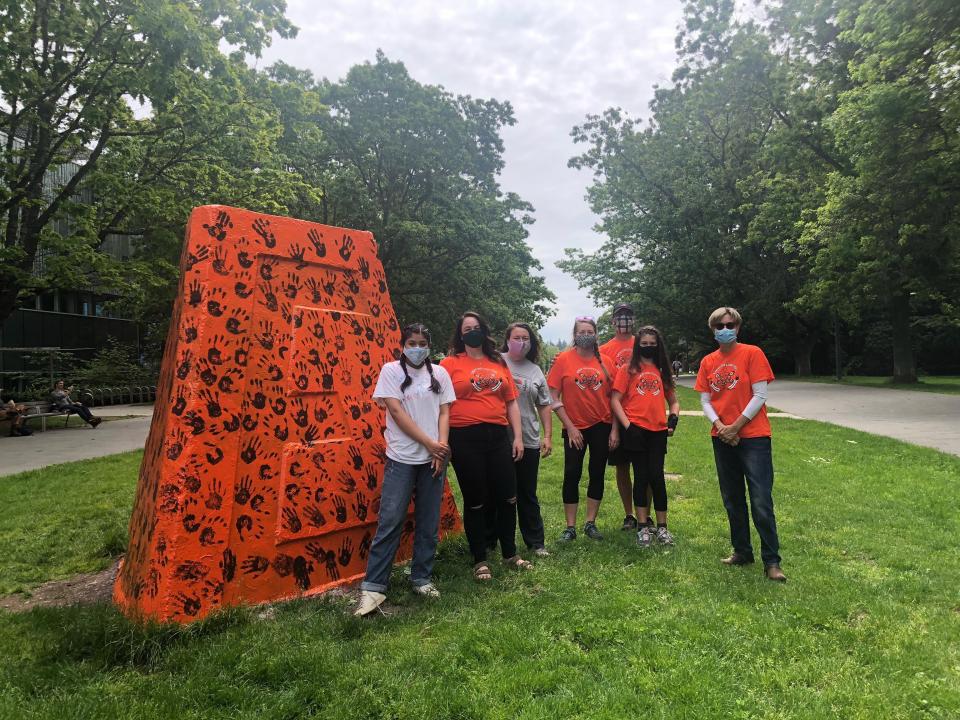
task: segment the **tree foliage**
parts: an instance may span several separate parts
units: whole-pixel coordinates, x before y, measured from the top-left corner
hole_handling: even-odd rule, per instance
[[[48,287],[107,289],[120,294],[124,310],[145,323],[147,344],[153,353],[161,348],[178,273],[177,266],[185,219],[195,205],[219,203],[374,231],[400,318],[428,322],[443,343],[456,315],[469,307],[485,313],[496,328],[520,318],[540,325],[550,313],[551,298],[525,239],[534,209],[515,194],[501,192],[497,178],[503,167],[501,128],[515,123],[510,103],[459,96],[412,79],[403,65],[378,53],[374,62],[354,66],[341,82],[318,81],[308,72],[280,62],[262,71],[251,68],[244,59],[258,54],[274,34],[293,35],[281,0],[170,3],[78,0],[57,4],[14,4],[0,19],[0,29],[13,40],[0,55],[3,100],[9,111],[0,116],[3,149],[0,321],[7,316],[20,296]],[[118,264],[103,249],[105,240],[118,235],[135,238],[133,258]],[[65,167],[62,183],[50,179]],[[37,257],[44,257],[43,272],[37,272]]]
[[[645,127],[616,108],[590,118],[572,134],[588,148],[569,164],[595,172],[588,196],[610,240],[594,255],[571,250],[562,265],[603,304],[630,297],[673,337],[707,348],[711,342],[703,320],[713,306],[739,305],[747,315],[746,338],[762,341],[774,355],[792,356],[797,371],[810,372],[810,352],[840,317],[851,327],[883,318],[889,325],[895,378],[916,379],[911,330],[937,316],[941,326],[956,324],[958,256],[956,219],[958,147],[956,105],[958,14],[953,3],[934,0],[908,5],[880,0],[802,0],[771,6],[762,22],[736,20],[732,0],[697,0],[686,5],[685,23],[677,40],[678,64],[670,87],[657,89]]]

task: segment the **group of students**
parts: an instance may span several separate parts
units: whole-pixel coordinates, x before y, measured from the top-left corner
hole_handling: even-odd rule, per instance
[[[596,521],[603,495],[606,466],[614,465],[626,516],[622,528],[636,531],[638,545],[675,544],[667,522],[668,499],[663,471],[668,439],[677,428],[680,413],[668,351],[661,333],[650,324],[635,329],[634,310],[622,303],[612,313],[616,335],[599,346],[596,320],[586,315],[575,318],[572,347],[556,356],[547,376],[540,370],[538,336],[527,323],[511,323],[498,350],[485,319],[471,311],[459,318],[445,358],[433,365],[430,331],[418,322],[402,329],[400,358],[383,366],[372,397],[386,409],[386,458],[377,532],[371,546],[356,615],[372,614],[384,600],[411,497],[415,500],[413,557],[409,568],[412,591],[425,597],[440,597],[431,576],[439,534],[440,505],[447,462],[453,466],[463,499],[463,522],[477,582],[489,582],[493,576],[488,556],[499,546],[504,566],[517,570],[532,570],[532,563],[517,552],[516,529],[534,557],[549,556],[537,492],[539,461],[552,453],[552,413],[563,424],[564,475],[562,493],[566,523],[558,541],[576,540],[579,488],[587,455],[587,503],[583,533],[592,540],[602,540]],[[713,424],[713,445],[722,499],[728,515],[733,553],[721,562],[742,566],[753,562],[746,497],[748,491],[767,578],[783,582],[772,496],[773,471],[769,424],[765,410],[766,386],[774,377],[762,349],[736,341],[742,318],[734,308],[721,307],[707,321],[720,348],[702,359],[696,385],[704,412]]]

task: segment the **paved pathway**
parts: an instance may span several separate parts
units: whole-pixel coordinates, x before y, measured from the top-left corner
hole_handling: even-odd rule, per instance
[[[936,393],[783,380],[777,380],[769,386],[768,403],[773,407],[805,418],[824,421],[936,449],[960,456],[960,396]],[[692,387],[693,377],[681,378],[681,384]]]
[[[105,422],[96,429],[85,426],[49,430],[63,423],[59,418],[47,418],[48,432],[39,432],[39,422],[35,420],[28,423],[35,433],[28,437],[0,436],[0,476],[36,469],[60,463],[87,459],[144,448],[151,421],[153,409],[151,405],[121,405],[93,409],[94,413],[105,417],[134,415],[134,418]]]
[[[824,421],[937,449],[960,456],[960,395],[952,395],[912,391],[778,380],[770,385],[770,405],[795,416]],[[145,444],[152,416],[152,405],[126,405],[96,409],[103,416],[134,415],[138,417],[104,423],[97,430],[81,427],[50,431],[23,438],[0,437],[0,476],[36,469],[59,463],[93,458],[142,448]],[[693,377],[683,377],[680,383],[692,388]],[[47,421],[56,426],[57,419]]]

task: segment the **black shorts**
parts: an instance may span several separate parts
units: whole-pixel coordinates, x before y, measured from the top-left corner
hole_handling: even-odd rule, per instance
[[[649,452],[667,454],[667,430],[653,431],[632,425],[624,432],[621,432],[621,442],[618,448],[623,450],[627,463],[636,454]]]
[[[629,466],[630,461],[625,452],[623,446],[623,442],[625,433],[621,430],[621,443],[614,449],[609,451],[608,458],[608,465],[616,467],[623,465]]]

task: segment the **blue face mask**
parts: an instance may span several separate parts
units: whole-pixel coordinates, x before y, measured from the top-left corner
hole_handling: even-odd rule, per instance
[[[722,328],[714,330],[714,336],[716,341],[721,344],[725,344],[733,342],[737,336],[737,332],[735,329]]]
[[[403,352],[409,362],[415,366],[419,366],[426,360],[431,350],[427,347],[404,347]]]

